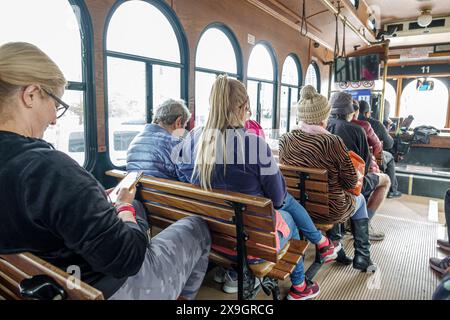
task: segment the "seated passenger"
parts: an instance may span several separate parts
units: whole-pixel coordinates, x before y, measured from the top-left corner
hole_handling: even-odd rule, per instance
[[[255,135],[259,136],[265,140],[265,134],[262,127],[256,120],[252,120],[251,118],[252,114],[251,108],[246,108],[248,109],[246,114],[245,129],[250,132],[255,134]]]
[[[447,229],[447,236],[448,236],[447,240],[443,239],[437,240],[437,244],[439,248],[445,252],[445,253],[450,254],[450,189],[447,189],[445,197],[445,217]],[[450,255],[442,259],[434,258],[430,258],[430,267],[438,272],[443,276],[446,272],[450,272],[449,267],[450,269]]]
[[[394,141],[385,127],[380,121],[371,117],[371,108],[369,104],[365,101],[360,101],[359,104],[360,108],[359,119],[363,121],[367,121],[372,127],[379,140],[383,142],[383,153],[382,158],[383,164],[381,169],[388,175],[391,181],[391,186],[387,198],[393,198],[399,197],[403,194],[398,191],[398,182],[396,176],[395,167],[395,163],[393,155],[389,151],[394,145]]]
[[[368,224],[369,220],[364,195],[355,196],[347,191],[356,187],[357,181],[357,175],[345,145],[341,138],[328,132],[325,128],[331,110],[331,106],[325,97],[319,94],[313,86],[307,85],[301,90],[301,98],[297,106],[297,118],[299,123],[298,128],[281,136],[280,141],[280,162],[287,165],[326,169],[328,173],[329,214],[321,216],[316,214],[314,218],[315,222],[327,224],[338,224],[350,218],[354,238],[355,256],[353,262],[353,267],[360,270],[377,269],[370,258],[370,249]],[[338,261],[348,264],[345,253],[343,249],[339,252]]]
[[[178,180],[177,170],[176,166],[171,160],[171,153],[174,147],[183,140],[181,139],[184,129],[191,116],[191,115],[183,100],[177,100],[169,99],[162,103],[157,109],[154,116],[153,123],[146,125],[143,131],[136,136],[130,144],[127,154],[127,171],[143,171],[145,175],[161,178]]]
[[[148,225],[143,206],[134,200],[135,190],[121,189],[116,203],[112,206],[104,189],[93,176],[67,155],[54,149],[52,145],[42,140],[45,130],[62,116],[69,106],[62,102],[66,81],[60,69],[45,53],[32,44],[15,42],[0,46],[0,190],[0,203],[2,207],[0,229],[0,254],[30,252],[64,270],[75,265],[81,269],[81,280],[100,290],[106,299],[176,299],[181,295],[188,299],[193,299],[199,290],[207,268],[211,241],[207,225],[199,218],[189,218],[181,220],[164,230],[150,241],[147,236]]]
[[[436,289],[434,293],[433,292],[432,300],[450,300],[450,266],[446,271],[442,280],[438,287]]]
[[[365,131],[369,147],[372,147],[371,163],[370,165],[369,172],[380,172],[375,156],[382,152],[382,145],[380,141],[374,132],[370,124],[366,121],[358,120],[359,112],[359,103],[353,99],[353,103],[352,103],[354,111],[354,116],[352,122],[362,127]]]
[[[299,239],[297,227],[302,231],[306,238],[318,246],[319,251],[324,261],[331,261],[336,258],[339,248],[335,248],[332,243],[317,230],[304,208],[291,196],[287,193],[284,179],[273,157],[269,146],[262,138],[246,131],[244,125],[248,108],[248,96],[245,87],[240,81],[221,75],[216,80],[213,86],[210,97],[210,113],[205,127],[193,130],[183,143],[182,158],[178,163],[181,172],[193,183],[199,185],[204,189],[218,188],[258,196],[263,196],[271,199],[275,208],[279,209],[276,214],[278,220],[283,226],[276,235],[281,239],[280,249],[290,238]],[[291,276],[292,286],[288,295],[288,299],[295,300],[311,299],[319,294],[319,286],[315,283],[306,283],[303,268],[303,261],[299,261]]]
[[[353,151],[359,155],[366,163],[364,182],[362,192],[367,202],[367,208],[370,220],[383,203],[385,199],[390,186],[390,180],[388,176],[382,173],[373,173],[369,172],[369,167],[371,160],[371,156],[366,135],[363,129],[350,121],[353,119],[354,112],[351,95],[345,92],[338,92],[333,95],[330,102],[332,107],[331,114],[327,127],[328,131],[341,137],[348,149]],[[375,241],[379,241],[384,239],[384,234],[381,232],[375,232],[369,224],[370,232],[370,240]]]

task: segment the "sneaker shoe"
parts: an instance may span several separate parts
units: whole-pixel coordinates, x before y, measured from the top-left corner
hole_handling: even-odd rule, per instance
[[[238,275],[236,271],[232,269],[228,269],[230,270],[226,270],[224,278],[224,283],[222,287],[222,290],[226,293],[230,294],[237,293],[238,291]],[[257,288],[260,284],[260,279],[255,277],[255,281],[254,288]]]
[[[306,288],[302,291],[297,290],[295,287],[291,286],[291,287],[287,296],[286,297],[287,300],[307,300],[312,299],[316,297],[320,294],[320,290],[318,284],[315,282],[307,283]]]
[[[225,278],[226,270],[225,268],[219,266],[216,271],[214,275],[214,276],[213,280],[217,283],[221,284],[225,282]]]
[[[333,243],[329,238],[326,238],[328,242],[328,244],[320,248],[316,245],[316,249],[319,250],[319,253],[321,257],[323,265],[333,261],[337,258],[338,254],[342,247],[340,243],[340,242]]]
[[[390,191],[389,193],[388,191],[387,198],[398,198],[402,196],[402,193],[399,191]]]
[[[449,256],[442,259],[435,258],[431,258],[429,259],[430,267],[436,271],[442,276],[445,274],[450,267],[450,256]]]
[[[372,241],[380,241],[384,240],[385,236],[385,234],[384,233],[379,231],[375,231],[370,223],[369,224],[369,240]]]
[[[443,240],[439,239],[438,241],[437,239],[437,244],[439,247],[441,249],[450,253],[450,242],[448,241]]]
[[[341,245],[341,250],[339,250],[337,255],[336,262],[340,263],[344,265],[351,265],[353,260],[351,257],[347,256],[345,251],[343,247]],[[333,242],[336,248],[337,247],[339,243],[340,246],[340,242],[338,241],[333,241]]]

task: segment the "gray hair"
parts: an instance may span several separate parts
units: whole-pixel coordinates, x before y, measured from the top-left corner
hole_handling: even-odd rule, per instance
[[[156,111],[153,119],[153,123],[165,125],[173,125],[180,115],[183,125],[191,118],[191,114],[183,100],[168,99],[161,104]]]

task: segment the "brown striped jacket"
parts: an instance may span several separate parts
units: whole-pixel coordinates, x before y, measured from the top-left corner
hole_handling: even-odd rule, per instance
[[[349,156],[346,146],[340,137],[332,134],[312,134],[299,130],[294,130],[281,136],[279,143],[279,159],[280,163],[288,165],[305,167],[326,169],[328,171],[329,199],[329,215],[310,214],[314,222],[319,223],[339,223],[345,221],[354,213],[356,204],[354,196],[346,190],[352,189],[356,186],[357,180],[357,175]]]

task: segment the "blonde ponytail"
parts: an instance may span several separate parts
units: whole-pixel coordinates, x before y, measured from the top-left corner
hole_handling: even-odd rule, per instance
[[[216,163],[223,163],[226,171],[227,158],[226,155],[227,128],[232,127],[244,127],[244,121],[241,116],[241,109],[248,99],[247,93],[244,85],[239,81],[234,79],[230,79],[225,75],[219,75],[213,85],[210,96],[210,110],[207,121],[199,140],[195,162],[195,167],[193,173],[193,179],[196,175],[199,178],[201,187],[206,190],[211,189],[211,184],[212,176]]]

